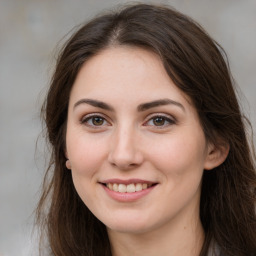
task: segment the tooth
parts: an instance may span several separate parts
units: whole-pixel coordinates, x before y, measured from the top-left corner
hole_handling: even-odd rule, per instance
[[[137,183],[135,189],[137,191],[141,191],[142,189],[142,184],[141,183]]]
[[[127,193],[125,192],[131,193],[143,190],[144,189],[146,189],[150,186],[146,183],[128,184],[127,186],[124,184],[111,183],[107,183],[106,185],[110,190],[122,193]]]
[[[127,185],[127,189],[126,187],[127,191],[127,192],[131,193],[136,191],[135,186],[134,184],[131,184]]]
[[[117,192],[118,192],[118,184],[114,183],[113,186],[113,190]]]
[[[118,192],[125,193],[127,191],[126,187],[127,186],[123,184],[119,184],[118,188]]]
[[[147,189],[147,184],[145,183],[142,184],[142,189]]]

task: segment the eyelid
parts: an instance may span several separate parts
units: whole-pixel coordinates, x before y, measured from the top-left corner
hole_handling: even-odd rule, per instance
[[[81,119],[80,118],[80,123],[86,125],[88,127],[99,129],[100,128],[111,125],[110,121],[108,119],[104,114],[100,113],[88,113],[90,114],[83,115]],[[90,119],[94,117],[99,117],[103,119],[105,119],[103,120],[109,124],[105,125],[102,125],[98,126],[94,125],[90,125],[86,122]]]
[[[177,122],[176,118],[169,114],[163,113],[153,113],[155,114],[150,114],[147,118],[145,122],[142,124],[146,126],[151,126],[153,125],[146,125],[149,121],[155,118],[159,117],[163,118],[170,123],[168,125],[160,126],[153,126],[155,127],[158,129],[162,129],[177,123]]]

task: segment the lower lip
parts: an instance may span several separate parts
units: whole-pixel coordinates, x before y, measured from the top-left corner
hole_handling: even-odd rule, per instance
[[[108,195],[113,199],[120,202],[130,202],[138,200],[143,197],[150,193],[156,186],[156,185],[150,187],[146,189],[140,191],[129,193],[122,193],[114,191],[109,189],[104,185],[102,183],[102,186]]]

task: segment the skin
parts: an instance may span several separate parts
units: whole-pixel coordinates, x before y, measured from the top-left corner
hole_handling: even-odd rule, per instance
[[[179,90],[168,76],[159,57],[152,53],[143,49],[120,46],[104,50],[86,62],[78,74],[70,95],[66,139],[66,146],[67,166],[72,172],[73,181],[79,196],[96,217],[106,225],[111,243],[113,255],[139,255],[198,255],[204,239],[204,233],[199,217],[199,205],[202,174],[204,169],[212,169],[225,160],[225,154],[207,142],[199,122],[198,114],[186,95]],[[133,179],[152,181],[157,184],[146,196],[130,202],[120,202],[110,197],[100,182],[113,178],[122,180]],[[137,108],[142,104],[161,99],[167,99],[173,101],[168,104],[151,107],[147,109]],[[108,105],[109,110],[93,103],[87,99],[102,102]]]

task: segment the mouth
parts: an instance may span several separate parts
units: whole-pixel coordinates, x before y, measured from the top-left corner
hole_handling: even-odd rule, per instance
[[[122,193],[133,193],[138,192],[149,189],[150,188],[157,185],[159,183],[155,183],[142,181],[140,182],[129,182],[131,183],[123,182],[110,182],[100,183],[109,189],[111,191]]]
[[[131,179],[127,180],[117,179],[111,179],[107,180],[101,181],[99,183],[102,187],[108,196],[116,201],[123,203],[138,202],[136,201],[140,200],[145,197],[149,194],[151,194],[154,189],[159,183],[155,182],[138,179]]]

